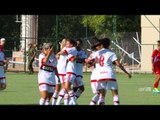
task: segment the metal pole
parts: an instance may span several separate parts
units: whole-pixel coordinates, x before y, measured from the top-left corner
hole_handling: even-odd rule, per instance
[[[24,55],[24,71],[26,74],[26,20],[27,22],[26,17],[28,15],[25,15],[25,42]]]
[[[86,48],[87,48],[88,36],[88,15],[86,18]],[[86,69],[85,72],[87,72],[87,65],[85,64]]]
[[[133,37],[133,39],[138,45],[139,56],[141,59],[141,50],[140,49],[141,45],[137,39]]]
[[[135,60],[136,62],[140,64],[140,61],[139,61],[135,58],[134,57],[132,58],[131,54],[130,54],[117,44],[113,41],[111,41],[113,44],[125,53],[131,58]]]
[[[116,23],[117,19],[116,15],[114,15],[112,16],[112,20],[113,32],[113,39],[116,40],[117,43],[117,39],[116,34],[117,30],[116,25],[117,27]]]
[[[134,74],[134,58],[133,60],[134,56],[134,51],[132,54],[132,74]]]
[[[86,24],[86,41],[88,38],[88,17],[87,15]]]
[[[56,44],[55,44],[57,47],[56,48],[56,52],[58,52],[58,48],[57,43],[58,45],[58,15],[56,15]]]

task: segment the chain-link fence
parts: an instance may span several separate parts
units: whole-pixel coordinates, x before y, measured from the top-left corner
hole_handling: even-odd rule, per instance
[[[123,66],[129,70],[135,70],[140,71],[141,69],[141,62],[142,55],[144,51],[142,51],[142,47],[144,46],[149,47],[153,50],[150,51],[152,51],[156,48],[155,45],[150,44],[146,44],[142,45],[137,43],[141,43],[140,38],[140,33],[132,32],[125,32],[121,33],[117,33],[117,36],[115,37],[111,36],[113,35],[108,36],[110,35],[106,36],[108,37],[112,40],[111,49],[115,52]],[[5,53],[8,60],[12,61],[8,66],[8,70],[11,71],[27,71],[25,64],[27,64],[27,55],[24,53],[27,51],[21,51],[21,42],[22,38],[12,38],[6,37]],[[36,44],[37,42],[38,48],[38,53],[36,57],[33,65],[36,71],[38,71],[38,56],[40,53],[42,48],[42,44],[45,42],[52,42],[54,45],[54,51],[56,54],[59,50],[59,42],[62,40],[58,40],[54,38],[38,38]],[[87,51],[93,43],[92,38],[95,36],[88,36],[87,40],[86,37],[79,37],[83,42],[83,48]],[[84,65],[84,72],[89,71],[92,69],[85,67]],[[25,38],[25,41],[29,39],[34,39],[32,38]],[[118,70],[120,69],[116,68],[117,71],[120,71]],[[12,46],[8,46],[11,45],[12,43]],[[14,60],[15,62],[15,63],[13,62]]]

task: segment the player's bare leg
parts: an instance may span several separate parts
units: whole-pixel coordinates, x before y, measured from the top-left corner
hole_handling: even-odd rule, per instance
[[[56,103],[56,101],[58,97],[58,93],[59,93],[61,88],[61,84],[56,84],[55,91],[52,97],[52,105],[55,105]]]
[[[119,105],[120,101],[119,103],[119,99],[118,90],[110,90],[112,91],[113,101],[114,105]]]
[[[69,94],[67,92],[64,96],[64,105],[68,105],[69,103]]]
[[[66,83],[62,83],[61,86],[62,88],[59,93],[56,103],[56,105],[60,105],[61,101],[66,93],[65,84]]]
[[[50,101],[53,95],[53,93],[48,93],[48,96],[45,102],[45,105],[49,105],[50,103]]]
[[[2,84],[1,82],[0,86],[0,90],[2,90],[6,89],[6,84]]]
[[[40,92],[41,96],[39,103],[41,105],[45,105],[45,103],[48,97],[48,92],[46,91],[42,91]]]
[[[155,80],[154,85],[153,93],[160,93],[160,91],[158,89],[159,82],[160,78],[160,74],[156,74],[155,76]]]
[[[75,93],[74,92],[71,88],[71,83],[68,79],[65,83],[65,88],[67,91],[70,99],[69,104],[70,106],[71,104],[76,105],[77,103],[76,104]]]
[[[97,91],[99,91],[99,96],[98,105],[105,105],[105,101],[106,91],[105,89],[101,89]]]

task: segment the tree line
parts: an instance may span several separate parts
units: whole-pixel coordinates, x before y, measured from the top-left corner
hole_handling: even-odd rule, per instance
[[[140,15],[39,15],[38,30],[38,43],[41,43],[47,40],[48,41],[58,40],[59,41],[64,38],[66,37],[75,38],[85,38],[91,36],[96,36],[94,37],[103,36],[107,36],[107,34],[111,34],[121,32],[140,32]],[[16,16],[14,15],[0,15],[0,37],[4,37],[9,40],[7,40],[6,48],[12,51],[15,47],[18,48],[20,43],[20,23],[16,23]]]

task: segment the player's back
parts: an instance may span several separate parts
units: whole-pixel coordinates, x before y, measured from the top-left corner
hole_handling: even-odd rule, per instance
[[[98,51],[95,53],[95,54],[98,59],[98,63],[96,63],[96,69],[101,71],[102,70],[106,69],[110,71],[113,71],[113,61],[117,60],[117,58],[114,52],[109,49],[102,49]]]
[[[67,62],[68,60],[67,65],[66,72],[75,72],[76,68],[76,61],[71,61],[72,58],[77,56],[77,49],[75,47],[72,47],[72,49],[70,49],[69,53],[68,51]]]

